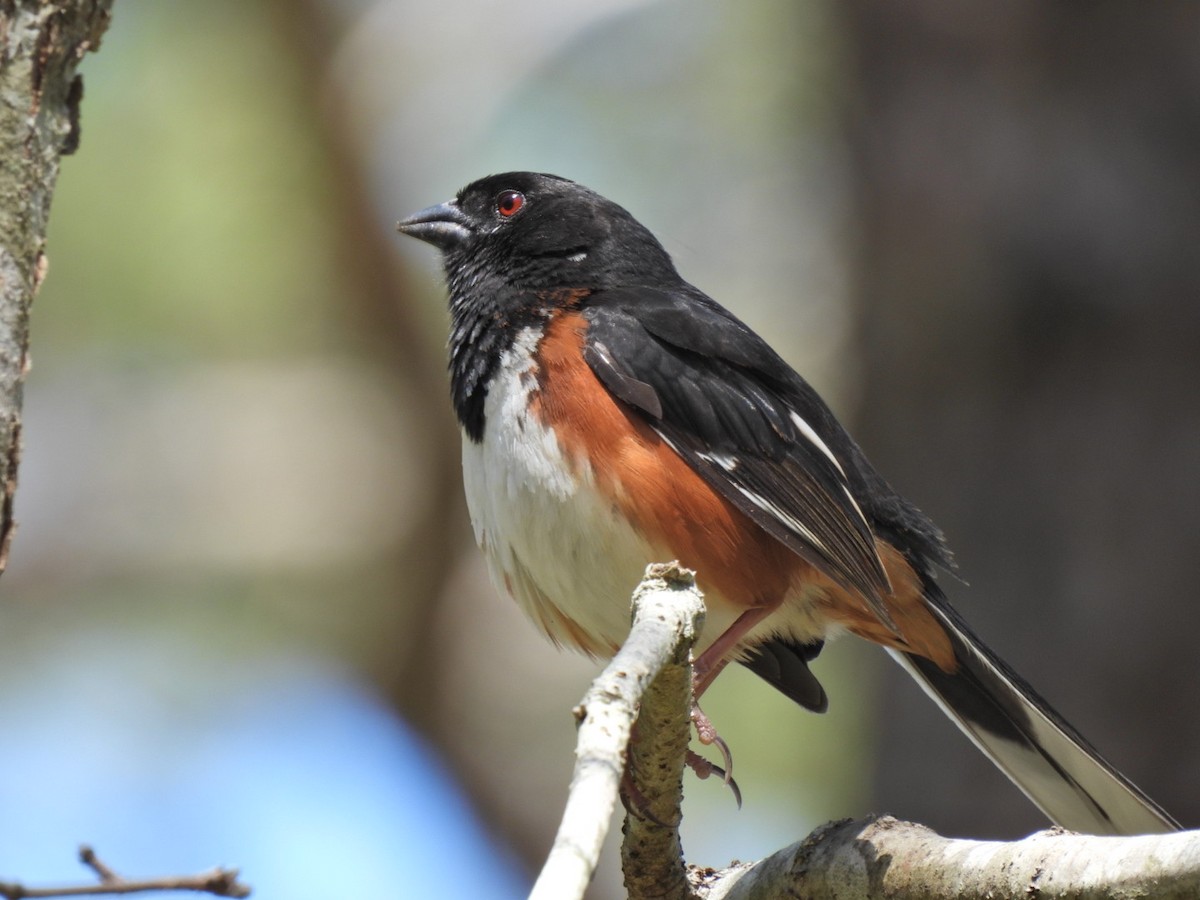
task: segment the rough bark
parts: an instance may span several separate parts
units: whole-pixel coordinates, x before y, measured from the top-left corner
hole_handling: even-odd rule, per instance
[[[657,604],[647,610],[661,622],[657,629],[673,636],[670,654],[645,692],[636,711],[635,738],[628,743],[629,784],[636,784],[635,796],[627,798],[621,850],[622,868],[629,900],[684,900],[689,897],[679,825],[682,819],[683,775],[689,742],[692,681],[689,653],[703,623],[704,607],[691,571],[652,566],[647,573],[657,578],[643,581],[634,597],[640,609],[653,599]],[[642,655],[657,663],[664,651]]]
[[[631,805],[642,805],[639,824],[626,824],[625,876],[632,897],[683,898],[688,895],[677,828],[680,819],[681,781],[689,724],[690,696],[689,651],[703,623],[704,607],[691,573],[675,564],[650,566],[633,597],[634,621],[626,643],[592,685],[575,713],[579,721],[575,771],[562,821],[549,856],[530,895],[530,900],[564,900],[582,897],[592,877],[626,771],[626,754],[644,696],[652,685],[659,696],[651,701],[644,739],[656,746],[643,748],[634,771],[641,796],[630,800]]]
[[[768,898],[803,897],[812,900],[909,900],[1016,900],[1066,898],[1086,900],[1135,896],[1144,900],[1183,900],[1200,896],[1200,832],[1123,838],[1084,836],[1058,830],[1044,831],[1012,843],[947,839],[923,826],[878,816],[867,820],[832,822],[814,831],[808,838],[757,863],[734,867],[722,873],[695,872],[703,900],[764,900]]]
[[[75,72],[85,53],[96,48],[110,21],[111,0],[24,0],[0,3],[0,572],[6,565],[14,531],[13,504],[20,456],[22,389],[29,358],[29,311],[46,271],[45,241],[50,208],[61,157],[79,147],[82,77]]]

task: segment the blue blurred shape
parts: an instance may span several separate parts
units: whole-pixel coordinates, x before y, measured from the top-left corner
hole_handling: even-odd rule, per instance
[[[25,673],[0,687],[0,714],[10,736],[0,749],[0,878],[37,885],[85,882],[89,876],[73,859],[78,843],[93,843],[102,859],[128,877],[191,873],[217,865],[237,865],[259,898],[507,898],[524,896],[527,887],[514,860],[485,834],[459,789],[429,749],[376,697],[354,680],[307,660],[258,661],[244,671],[198,678],[185,667],[158,671],[143,658],[131,664],[111,643],[85,640],[66,654],[73,663]]]

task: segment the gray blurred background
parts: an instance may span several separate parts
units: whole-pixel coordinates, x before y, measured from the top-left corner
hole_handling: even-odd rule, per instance
[[[38,881],[74,877],[72,846],[91,840],[115,867],[139,874],[239,863],[262,897],[519,897],[552,835],[571,771],[574,705],[599,664],[553,651],[490,587],[468,533],[442,355],[447,317],[435,254],[392,233],[393,221],[490,172],[531,168],[579,179],[626,206],[661,237],[684,274],[769,337],[847,421],[881,471],[946,530],[970,588],[945,577],[946,589],[978,631],[1123,770],[1188,825],[1200,825],[1200,666],[1195,646],[1200,606],[1200,6],[1190,3],[740,2],[336,0],[120,0],[100,53],[86,60],[82,150],[65,162],[51,218],[50,273],[36,304],[17,535],[0,605],[0,710],[11,736],[0,753],[0,876]],[[735,750],[745,809],[716,784],[688,781],[684,839],[690,861],[713,865],[767,854],[829,818],[888,812],[963,837],[1017,837],[1046,823],[877,650],[844,640],[816,663],[832,701],[825,717],[804,713],[741,670],[719,678],[705,707]],[[618,863],[610,855],[591,895],[620,896]]]

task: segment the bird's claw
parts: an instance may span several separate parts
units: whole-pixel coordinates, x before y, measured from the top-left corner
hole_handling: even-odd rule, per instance
[[[732,754],[727,743],[717,732],[711,721],[698,705],[693,703],[691,714],[691,720],[696,730],[700,744],[715,746],[721,754],[723,766],[719,766],[689,750],[686,763],[702,780],[715,773],[719,775],[724,783],[733,791],[739,810],[742,804],[741,793],[733,776],[733,763]]]
[[[738,784],[731,776],[728,771],[693,751],[688,749],[685,762],[687,766],[692,769],[699,779],[705,780],[714,774],[718,775],[734,794],[735,800],[739,809],[742,807],[742,796]]]

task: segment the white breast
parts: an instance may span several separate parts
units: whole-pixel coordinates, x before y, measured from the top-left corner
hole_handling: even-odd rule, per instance
[[[485,401],[485,435],[480,444],[463,435],[463,462],[466,497],[477,542],[484,551],[492,577],[500,588],[510,594],[554,641],[599,655],[608,656],[624,641],[630,623],[629,598],[647,563],[657,561],[653,550],[596,489],[590,467],[581,461],[568,463],[552,433],[528,413],[528,400],[537,387],[533,354],[539,337],[535,331],[526,329],[503,356]]]

